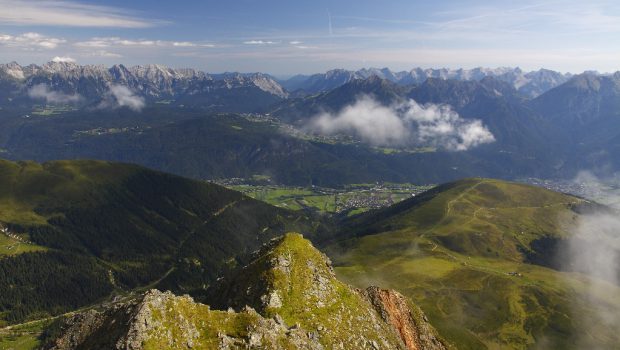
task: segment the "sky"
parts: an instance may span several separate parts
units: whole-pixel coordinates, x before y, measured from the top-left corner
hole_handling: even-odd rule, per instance
[[[174,67],[189,67],[211,72],[237,71],[246,72],[260,71],[280,76],[321,72],[334,68],[357,69],[368,67],[386,67],[396,70],[409,70],[415,67],[429,68],[520,67],[525,70],[549,69],[577,73],[587,70],[610,72],[620,70],[620,2],[615,0],[603,1],[555,1],[395,0],[348,0],[340,1],[268,0],[188,1],[132,0],[128,1],[30,0],[0,0],[0,62],[16,61],[21,64],[42,64],[56,57],[84,64],[162,64]]]

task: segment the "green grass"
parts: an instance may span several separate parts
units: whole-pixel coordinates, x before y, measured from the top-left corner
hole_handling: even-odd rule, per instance
[[[0,349],[5,350],[32,350],[37,349],[42,345],[41,342],[40,337],[44,330],[50,323],[50,321],[43,321],[39,322],[35,322],[24,325],[14,327],[9,330],[0,329]]]
[[[348,230],[366,235],[329,245],[327,251],[334,261],[339,278],[360,288],[375,284],[399,290],[420,306],[443,336],[463,349],[529,348],[542,341],[554,348],[580,348],[585,343],[608,347],[620,343],[615,327],[596,316],[596,307],[603,307],[620,312],[620,287],[607,285],[596,290],[607,292],[587,297],[588,285],[604,283],[575,273],[561,272],[544,267],[525,263],[525,255],[532,240],[547,235],[561,237],[567,234],[560,219],[575,217],[567,206],[581,201],[576,198],[524,185],[491,180],[472,179],[444,186],[434,192],[377,213],[353,219]]]
[[[38,339],[39,334],[35,333],[25,332],[13,332],[15,333],[0,334],[0,349],[7,350],[30,350],[37,349],[41,345]]]
[[[118,167],[106,162],[90,161],[73,162],[67,161],[61,161],[42,164],[26,161],[17,163],[0,160],[0,222],[24,225],[46,225],[49,218],[62,214],[54,211],[43,214],[39,211],[35,211],[36,208],[53,206],[52,200],[69,201],[79,199],[84,192],[97,186],[118,182],[134,173],[137,169],[133,167]]]
[[[255,260],[236,274],[232,280],[215,289],[212,293],[224,299],[215,304],[232,302],[233,308],[242,308],[246,305],[252,306],[262,315],[266,317],[281,316],[287,325],[299,324],[307,332],[317,332],[324,347],[328,349],[336,348],[341,343],[346,350],[356,348],[357,337],[352,335],[363,334],[365,338],[379,341],[380,337],[385,337],[392,345],[395,339],[386,324],[382,323],[374,312],[371,305],[357,292],[349,286],[336,279],[326,261],[326,257],[299,234],[288,233],[267,249],[263,249]],[[263,299],[265,295],[277,295],[279,304],[265,304]],[[248,291],[231,295],[235,291]]]
[[[71,111],[75,111],[76,109],[75,107],[68,105],[64,105],[60,106],[56,105],[47,105],[45,106],[37,106],[32,110],[31,114],[38,116],[47,117],[60,114]]]
[[[34,244],[28,244],[12,238],[0,232],[0,258],[3,256],[8,256],[15,255],[27,252],[43,251],[47,248]]]

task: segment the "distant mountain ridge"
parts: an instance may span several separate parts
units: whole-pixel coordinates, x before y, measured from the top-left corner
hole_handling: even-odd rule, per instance
[[[309,76],[299,75],[279,82],[289,91],[302,90],[308,93],[315,93],[332,89],[354,80],[366,79],[372,76],[376,76],[401,85],[418,85],[431,78],[447,80],[474,81],[479,81],[486,77],[492,77],[510,84],[521,94],[525,97],[533,98],[567,81],[573,75],[569,73],[562,73],[546,69],[535,71],[526,72],[518,68],[501,67],[497,68],[451,69],[446,68],[434,69],[430,68],[426,69],[417,67],[409,71],[393,71],[388,68],[366,68],[355,71],[340,69],[331,70],[325,73],[314,74]]]
[[[63,94],[55,97],[75,97],[71,102],[86,104],[101,100],[109,92],[112,85],[123,85],[137,96],[150,101],[174,99],[176,103],[191,106],[210,107],[227,106],[228,98],[249,100],[248,107],[238,110],[242,112],[259,110],[290,96],[292,91],[296,96],[328,91],[355,80],[363,80],[375,76],[403,86],[422,84],[429,79],[468,81],[479,81],[488,76],[510,84],[524,97],[534,98],[551,89],[568,81],[573,75],[544,69],[528,72],[517,68],[431,69],[415,68],[409,71],[393,71],[387,68],[366,68],[355,71],[340,69],[331,70],[324,73],[309,75],[298,75],[285,80],[279,80],[267,74],[230,72],[213,74],[189,68],[173,68],[156,64],[138,65],[129,67],[119,63],[110,67],[102,65],[82,65],[72,62],[52,61],[42,65],[31,64],[24,67],[16,62],[0,64],[0,105],[32,103],[35,99],[30,92],[33,87],[43,85],[51,91]]]
[[[72,102],[87,104],[99,101],[109,95],[112,86],[118,85],[127,87],[131,93],[148,101],[174,99],[178,104],[207,106],[222,105],[231,94],[233,98],[246,97],[257,103],[248,109],[258,108],[287,97],[288,93],[270,76],[260,73],[243,74],[235,73],[219,75],[212,75],[189,68],[177,69],[155,64],[129,67],[119,64],[108,68],[102,65],[81,65],[71,62],[49,62],[41,66],[35,65],[22,66],[15,62],[0,65],[0,105],[32,103],[36,98],[43,99],[47,90],[38,96],[32,97],[32,89],[40,85],[56,94],[53,98],[60,100],[75,97]]]

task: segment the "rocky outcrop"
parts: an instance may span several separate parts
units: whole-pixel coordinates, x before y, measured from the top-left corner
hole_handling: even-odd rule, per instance
[[[447,348],[434,329],[429,323],[425,315],[416,307],[410,304],[404,296],[393,290],[382,289],[372,285],[363,292],[383,320],[391,325],[397,331],[408,350],[420,350],[424,349],[443,350]]]
[[[62,333],[49,348],[58,350],[81,349],[116,349],[131,350],[146,349],[343,349],[442,349],[446,348],[419,309],[411,309],[405,298],[397,292],[371,287],[363,293],[337,280],[328,258],[316,249],[299,234],[288,234],[271,242],[255,253],[253,261],[238,271],[230,278],[223,278],[211,291],[210,306],[195,302],[190,296],[176,296],[171,293],[151,290],[135,301],[115,304],[102,311],[88,311],[72,317],[67,323]]]
[[[239,312],[211,310],[209,306],[197,303],[189,296],[176,296],[172,293],[152,290],[143,295],[139,302],[119,303],[101,312],[92,310],[75,315],[67,321],[60,337],[46,347],[53,350],[96,349],[136,350],[141,349],[246,349],[255,348],[278,349],[305,349],[320,350],[325,349],[314,336],[297,326],[288,327],[280,319],[264,318],[251,308],[247,307]]]

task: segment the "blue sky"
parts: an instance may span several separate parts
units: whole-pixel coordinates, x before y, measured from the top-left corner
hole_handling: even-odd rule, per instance
[[[0,0],[0,62],[17,61],[21,64],[46,62],[57,56],[71,58],[82,64],[135,64],[156,63],[179,67],[192,67],[211,72],[234,71],[259,71],[280,75],[319,72],[334,68],[388,67],[397,70],[408,70],[414,67],[433,68],[445,67],[458,68],[517,66],[529,70],[546,68],[577,73],[586,70],[609,72],[620,70],[620,2],[616,1],[375,1],[230,0],[226,1],[154,1]]]

